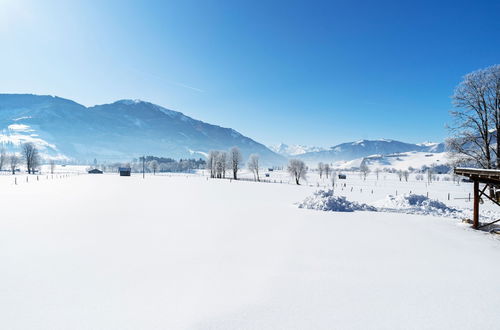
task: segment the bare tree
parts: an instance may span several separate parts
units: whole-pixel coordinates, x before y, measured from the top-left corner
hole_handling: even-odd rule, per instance
[[[157,160],[152,160],[149,164],[149,168],[152,170],[154,175],[155,175],[157,170],[158,170],[159,166],[159,164]]]
[[[39,166],[39,158],[38,151],[36,147],[33,143],[29,142],[28,143],[24,143],[22,146],[22,151],[23,159],[25,160],[27,169],[28,170],[28,174],[34,173],[36,168]]]
[[[375,171],[377,182],[379,180],[380,170],[380,168],[376,168]]]
[[[215,179],[217,171],[216,165],[217,166],[218,151],[212,150],[208,153],[206,166],[210,171],[210,177]]]
[[[409,171],[406,170],[402,172],[402,174],[406,182],[408,182],[409,176]]]
[[[500,170],[500,144],[499,140],[500,124],[500,65],[495,65],[490,67],[486,68],[488,75],[488,85],[486,93],[487,97],[487,106],[488,106],[490,115],[491,115],[495,130],[493,132],[495,143],[496,168]]]
[[[229,152],[229,163],[233,173],[233,179],[237,180],[237,175],[241,165],[242,161],[242,156],[240,151],[238,147],[232,147]]]
[[[9,156],[9,164],[13,175],[15,175],[15,171],[20,161],[19,157],[17,155],[13,154]]]
[[[213,151],[209,151],[206,158],[206,169],[210,171],[210,177],[213,178],[213,161],[214,163]]]
[[[227,153],[213,150],[209,152],[207,159],[207,168],[210,169],[210,178],[221,178],[225,177],[225,173],[227,168]]]
[[[228,162],[227,158],[227,154],[225,151],[221,151],[218,153],[217,162],[217,167],[218,177],[221,178],[225,178]]]
[[[144,155],[139,158],[139,159],[142,165],[142,176],[144,180],[145,178],[146,162],[146,156]]]
[[[331,172],[331,169],[328,163],[327,162],[324,166],[324,170],[326,178],[328,179],[329,176]]]
[[[324,168],[324,164],[321,162],[319,162],[318,165],[318,170],[320,178],[321,179],[323,174]]]
[[[402,170],[398,170],[397,173],[399,180],[400,181],[402,181],[403,176],[403,172]]]
[[[370,173],[370,170],[365,161],[363,160],[360,166],[360,170],[364,181],[365,180],[366,180],[367,175]]]
[[[8,158],[4,148],[3,147],[0,151],[0,172],[3,168],[5,164],[6,165]]]
[[[307,172],[307,168],[305,164],[302,160],[295,159],[291,159],[288,165],[287,170],[289,173],[294,179],[296,184],[299,185],[300,183],[300,179],[305,179],[306,177]]]
[[[451,158],[460,163],[473,164],[487,169],[500,166],[500,145],[496,141],[497,133],[500,128],[500,64],[488,68],[475,71],[466,75],[454,91],[453,102],[457,110],[451,112],[454,122],[450,129],[453,136],[446,141]]]
[[[54,160],[50,160],[50,173],[53,174],[54,174],[55,168],[55,162]]]
[[[431,183],[433,179],[433,171],[429,168],[427,171],[427,179],[428,183]]]
[[[260,181],[259,174],[259,155],[257,154],[251,154],[247,165],[248,169],[253,173],[255,181]]]

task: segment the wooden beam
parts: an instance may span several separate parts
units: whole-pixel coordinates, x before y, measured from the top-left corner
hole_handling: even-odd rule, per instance
[[[479,205],[480,197],[479,186],[479,182],[475,180],[474,183],[474,191],[473,210],[473,227],[474,229],[478,229],[479,225]]]

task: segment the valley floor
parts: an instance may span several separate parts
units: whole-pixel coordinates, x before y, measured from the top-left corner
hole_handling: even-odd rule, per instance
[[[500,322],[500,241],[485,233],[472,230],[453,219],[379,212],[339,213],[300,209],[295,205],[313,192],[317,187],[209,179],[194,175],[148,176],[144,180],[138,174],[128,178],[106,175],[85,175],[13,185],[10,178],[1,178],[0,259],[0,329],[326,329],[497,329]]]

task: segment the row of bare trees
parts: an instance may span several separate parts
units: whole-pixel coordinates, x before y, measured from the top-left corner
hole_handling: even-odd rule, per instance
[[[21,152],[22,156],[25,161],[28,174],[34,174],[36,170],[40,165],[40,157],[38,151],[36,147],[33,143],[25,143],[22,145]]]
[[[226,173],[231,172],[233,179],[238,180],[238,173],[243,165],[242,159],[242,155],[238,147],[232,147],[228,152],[224,151],[219,151],[213,150],[208,153],[206,162],[207,168],[210,172],[210,178],[226,178]],[[307,168],[304,162],[296,159],[289,160],[287,170],[297,184],[300,184],[300,180],[306,178]],[[260,181],[260,158],[258,154],[250,154],[247,164],[248,171],[252,172],[255,181]],[[325,171],[327,177],[330,173],[330,169],[328,165]]]
[[[0,171],[4,169],[4,167],[9,166],[7,167],[11,170],[12,174],[15,174],[16,169],[18,166],[20,162],[20,158],[15,154],[7,154],[3,148],[0,153]]]
[[[209,151],[207,158],[206,166],[209,171],[210,169],[210,178],[226,178],[226,172],[231,171],[233,179],[237,180],[239,171],[242,165],[242,156],[240,151],[238,147],[232,147],[228,152],[224,151],[220,151],[214,150]]]
[[[12,173],[15,174],[16,169],[20,164],[22,160],[24,160],[28,174],[35,173],[37,168],[41,165],[41,161],[38,150],[34,144],[30,142],[21,145],[21,151],[20,156],[15,153],[7,154],[3,147],[0,151],[0,171],[4,169],[7,165]],[[52,171],[52,165],[51,168]]]
[[[327,163],[325,164],[321,162],[319,162],[318,165],[318,172],[321,179],[324,173],[327,179],[329,178],[331,171],[330,165]]]

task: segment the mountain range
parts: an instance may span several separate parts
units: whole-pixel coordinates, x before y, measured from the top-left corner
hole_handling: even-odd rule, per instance
[[[204,157],[209,150],[226,150],[236,145],[241,149],[244,159],[254,152],[260,155],[262,164],[282,164],[286,162],[286,158],[270,150],[265,146],[249,138],[230,128],[226,128],[196,120],[181,113],[148,102],[137,100],[122,100],[109,104],[86,107],[73,101],[59,97],[24,94],[0,94],[0,142],[6,149],[15,149],[23,142],[34,142],[44,156],[82,163],[88,162],[96,158],[100,161],[127,161],[145,155],[155,155],[176,158],[193,158]]]
[[[389,139],[380,139],[378,140],[361,140],[353,142],[349,142],[336,145],[325,150],[307,152],[296,155],[295,158],[298,158],[310,163],[319,161],[326,162],[347,161],[375,155],[387,155],[408,152],[441,153],[445,151],[445,143],[433,143],[429,142],[416,144],[411,143],[407,143]]]
[[[315,162],[326,162],[331,163],[339,161],[347,161],[373,156],[390,155],[407,152],[441,153],[445,151],[445,144],[441,143],[427,142],[415,144],[402,142],[388,139],[380,139],[376,140],[362,140],[340,144],[327,148],[313,146],[297,145],[290,145],[283,143],[277,145],[269,146],[270,149],[283,156],[289,158],[296,158],[301,159],[310,163]]]
[[[73,101],[59,97],[27,94],[0,94],[0,144],[9,151],[16,151],[23,142],[32,142],[37,146],[44,157],[59,159],[66,162],[89,163],[96,157],[99,161],[117,162],[127,161],[145,155],[152,155],[175,158],[196,158],[203,157],[211,150],[225,150],[237,145],[241,150],[245,161],[252,152],[260,155],[262,165],[284,165],[288,158],[299,158],[312,165],[320,161],[330,163],[360,159],[375,155],[388,155],[407,152],[440,153],[444,152],[444,143],[427,143],[415,144],[386,139],[376,140],[366,140],[344,143],[327,148],[281,144],[269,147],[241,134],[232,128],[226,128],[196,120],[181,113],[145,101],[135,100],[120,100],[113,103],[86,107]]]

